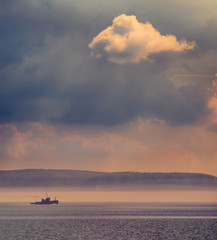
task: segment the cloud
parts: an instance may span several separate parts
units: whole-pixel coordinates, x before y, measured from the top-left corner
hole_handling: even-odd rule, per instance
[[[215,74],[215,78],[212,80],[212,84],[209,90],[210,90],[211,94],[212,97],[209,99],[208,103],[208,107],[212,110],[212,114],[209,116],[208,121],[209,121],[208,130],[213,132],[217,132],[217,120],[216,122],[217,116],[217,74]]]
[[[183,32],[187,39],[194,39],[194,30],[189,37],[187,29],[189,25],[179,25],[177,21],[172,26],[165,21],[159,21],[155,15],[148,13],[148,9],[139,5],[145,12],[144,17],[138,9],[133,12],[128,2],[126,5],[118,3],[117,10],[113,11],[116,2],[106,4],[110,5],[109,10],[103,5],[99,12],[92,4],[82,6],[76,1],[64,0],[64,3],[57,1],[38,1],[35,6],[34,1],[21,0],[18,2],[4,2],[5,8],[0,12],[5,24],[2,25],[1,52],[6,53],[0,56],[0,77],[1,81],[0,96],[0,123],[37,121],[54,123],[113,126],[128,123],[140,117],[144,119],[155,118],[161,119],[172,125],[194,124],[204,120],[210,114],[207,106],[210,96],[206,89],[199,83],[177,86],[168,77],[168,72],[171,67],[177,68],[182,67],[188,69],[185,73],[211,74],[215,65],[216,54],[212,55],[208,53],[208,58],[200,58],[193,56],[197,50],[181,55],[162,53],[155,55],[155,61],[142,61],[137,64],[112,64],[103,58],[99,59],[90,57],[90,51],[88,44],[94,36],[109,25],[111,19],[123,12],[131,12],[144,22],[149,19],[160,30],[161,34],[149,24],[139,23],[136,18],[123,15],[131,28],[135,25],[142,29],[146,26],[150,32],[157,35],[156,40],[172,38],[173,48],[180,49],[185,48],[185,44],[189,47],[190,43],[177,41],[175,37],[164,35],[168,32],[174,32],[180,39]],[[134,51],[136,46],[132,42],[132,48],[128,48],[130,54],[119,58],[119,52],[115,55],[114,59],[122,61],[134,59],[143,45],[140,41],[144,34],[141,30],[141,36],[138,35],[138,49]],[[116,27],[116,31],[125,35],[124,31],[130,29],[122,27],[126,22],[122,21]],[[129,10],[125,11],[120,7],[124,5]],[[147,58],[154,57],[148,54]],[[196,71],[199,65],[200,72]],[[135,33],[130,31],[131,36]],[[86,11],[89,7],[91,11]]]
[[[187,50],[192,50],[196,46],[196,42],[188,42],[185,40],[177,41],[177,38],[173,35],[162,35],[158,30],[154,28],[150,22],[142,23],[138,21],[134,15],[128,16],[123,14],[113,19],[113,24],[105,29],[95,37],[89,45],[92,51],[92,55],[98,58],[105,57],[109,61],[117,63],[126,63],[131,62],[136,63],[142,60],[147,60],[151,54],[153,54],[168,51],[177,52],[181,52]]]
[[[88,128],[84,131],[83,127],[75,126],[66,127],[55,125],[37,123],[13,124],[6,124],[0,125],[0,134],[4,140],[4,144],[0,144],[0,155],[1,153],[0,165],[2,169],[15,168],[58,168],[85,169],[103,171],[165,171],[206,172],[216,174],[216,158],[217,154],[216,143],[216,138],[214,134],[205,130],[207,129],[196,126],[192,127],[179,127],[175,128],[168,126],[164,121],[145,121],[141,120],[121,127],[115,127],[107,129],[98,128],[92,129]]]

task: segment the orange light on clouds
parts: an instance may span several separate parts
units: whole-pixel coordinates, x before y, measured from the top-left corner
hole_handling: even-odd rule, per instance
[[[78,128],[76,132],[72,129],[67,131],[53,127],[40,124],[30,124],[26,131],[20,131],[15,125],[10,124],[1,128],[5,128],[5,132],[9,131],[11,133],[7,137],[8,145],[1,147],[2,156],[1,163],[1,169],[35,168],[74,169],[100,171],[129,171],[152,172],[160,171],[163,172],[199,172],[217,175],[217,170],[216,161],[217,151],[216,147],[217,137],[213,132],[207,130],[206,126],[187,126],[174,128],[169,126],[163,122],[157,124],[150,121],[141,121],[136,123],[130,124],[121,129],[117,132],[115,128],[108,131],[95,130],[97,131],[93,134],[80,133]]]

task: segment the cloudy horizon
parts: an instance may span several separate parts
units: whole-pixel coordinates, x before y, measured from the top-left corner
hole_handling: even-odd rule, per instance
[[[217,176],[217,68],[216,64],[217,52],[217,12],[216,14],[217,2],[213,0],[206,2],[201,0],[176,2],[169,0],[163,2],[159,0],[147,1],[112,1],[103,3],[99,0],[90,1],[58,0],[12,0],[3,2],[0,12],[1,26],[0,46],[1,50],[0,63],[0,169],[51,168],[109,171],[172,172],[200,172]]]

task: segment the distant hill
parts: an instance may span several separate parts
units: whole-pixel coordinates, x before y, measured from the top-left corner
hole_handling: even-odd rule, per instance
[[[78,170],[59,170],[37,169],[27,169],[23,170],[14,170],[0,171],[0,187],[67,187],[89,189],[133,189],[137,190],[142,189],[217,189],[217,177],[211,175],[199,173],[168,173],[156,172],[152,173],[130,172],[114,172],[110,173],[106,172],[82,171]]]

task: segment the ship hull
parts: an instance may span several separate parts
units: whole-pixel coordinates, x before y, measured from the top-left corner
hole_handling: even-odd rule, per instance
[[[56,204],[60,203],[56,200],[57,201],[53,200],[55,201],[45,202],[47,203],[43,202],[33,202],[30,204],[43,205],[47,205]]]

